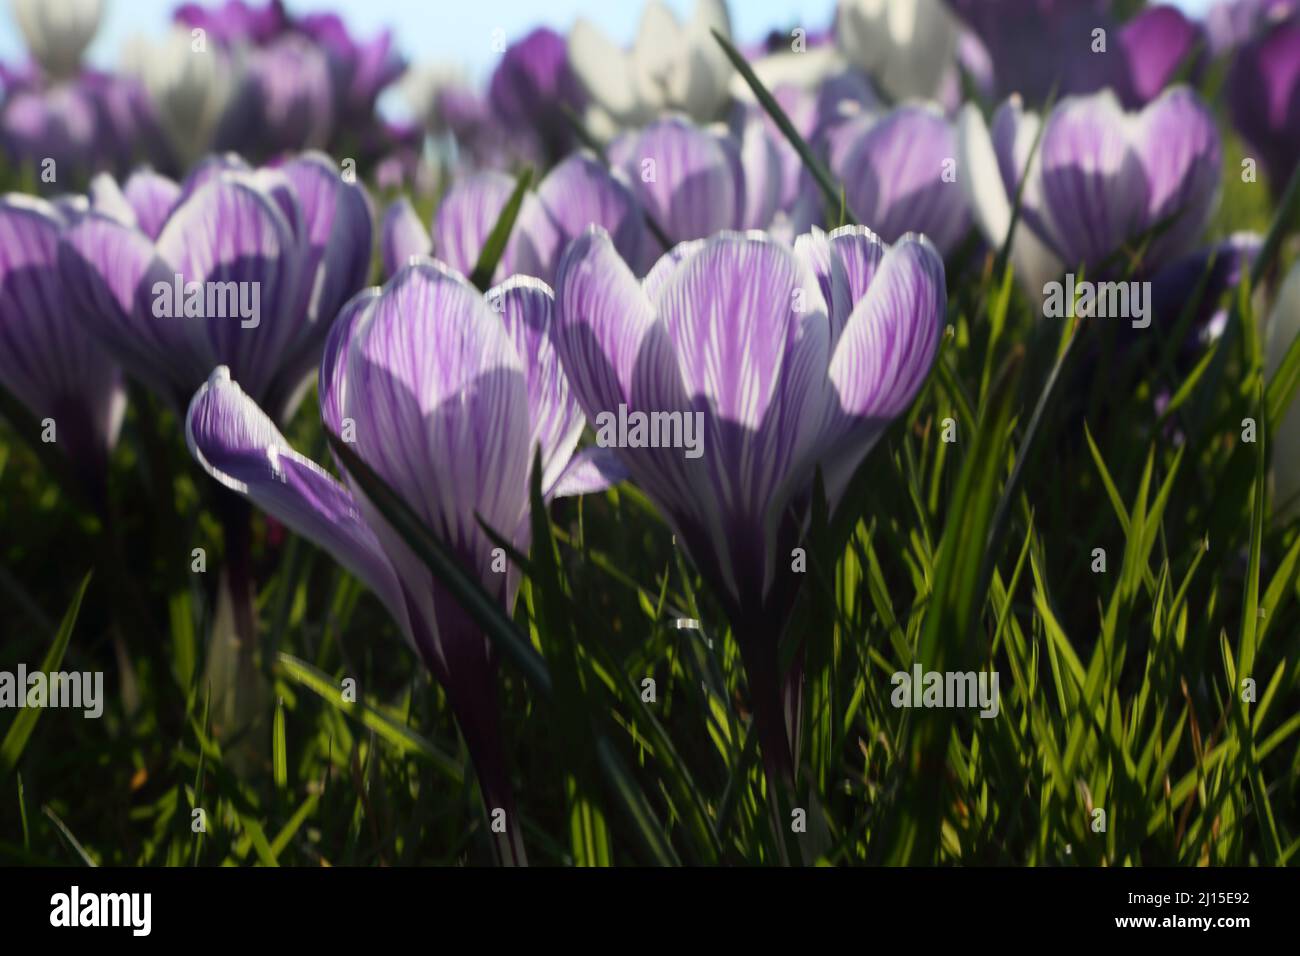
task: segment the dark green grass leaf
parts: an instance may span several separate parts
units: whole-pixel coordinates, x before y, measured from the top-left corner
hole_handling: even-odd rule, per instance
[[[841,224],[859,224],[859,220],[847,204],[842,187],[836,183],[830,173],[799,134],[784,111],[758,78],[742,54],[717,29],[711,29],[713,37],[750,88],[758,101],[787,139],[815,180],[829,209],[841,209]]]
[[[6,774],[16,766],[43,711],[42,707],[26,707],[18,710],[16,717],[0,744],[0,775]],[[72,600],[65,613],[53,643],[39,669],[48,675],[59,668],[78,617],[82,601],[93,572],[88,572],[82,580]],[[26,688],[20,688],[19,693],[26,693]]]
[[[482,292],[487,292],[492,284],[492,278],[504,254],[512,231],[526,194],[531,185],[533,174],[531,167],[527,167],[520,173],[515,188],[488,237],[470,277],[471,283]]]

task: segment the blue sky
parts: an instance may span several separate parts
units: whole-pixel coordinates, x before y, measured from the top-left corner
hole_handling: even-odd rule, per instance
[[[501,28],[509,39],[542,22],[564,32],[580,14],[586,16],[616,38],[627,41],[634,35],[642,3],[638,0],[289,0],[289,8],[296,11],[333,10],[341,13],[355,30],[365,34],[388,26],[396,30],[401,48],[411,61],[454,61],[480,75],[488,71],[495,57],[491,47],[493,31]],[[90,52],[91,61],[102,66],[115,65],[121,44],[133,34],[162,32],[178,0],[109,0],[105,23]],[[730,5],[734,31],[743,42],[760,38],[771,28],[799,23],[815,29],[828,24],[835,0],[732,0]],[[23,57],[23,45],[5,0],[0,0],[0,61]],[[1210,5],[1211,0],[1177,0],[1183,8],[1198,13]],[[692,8],[694,0],[665,0],[682,14]]]

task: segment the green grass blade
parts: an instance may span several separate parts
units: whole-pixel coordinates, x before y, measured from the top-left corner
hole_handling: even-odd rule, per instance
[[[44,708],[38,707],[25,707],[18,710],[18,714],[0,744],[0,775],[4,775],[15,768],[38,721]],[[47,675],[58,669],[68,645],[81,607],[82,601],[93,572],[88,572],[82,580],[63,618],[50,649],[42,662],[40,670]],[[26,693],[25,687],[19,693]]]

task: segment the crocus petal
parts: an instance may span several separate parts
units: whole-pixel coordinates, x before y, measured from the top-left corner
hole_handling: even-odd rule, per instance
[[[50,75],[62,78],[74,74],[79,66],[82,55],[99,28],[103,11],[103,0],[62,0],[52,3],[41,0],[13,0],[13,11],[20,29],[33,56]]]
[[[1139,157],[1132,147],[1128,118],[1111,92],[1107,91],[1096,95],[1066,99],[1053,111],[1041,138],[1043,196],[1060,254],[1069,268],[1086,262],[1095,268],[1143,228],[1151,192]]]
[[[542,486],[550,489],[566,465],[582,433],[585,419],[575,399],[571,396],[567,379],[551,341],[554,298],[551,288],[539,280],[524,276],[517,276],[488,291],[487,300],[493,309],[499,311],[506,329],[523,363],[526,381],[532,447],[540,449],[543,469]]]
[[[1141,113],[1135,133],[1138,152],[1141,157],[1148,189],[1147,223],[1153,226],[1173,217],[1164,233],[1153,241],[1147,252],[1147,262],[1161,262],[1191,250],[1218,202],[1222,161],[1220,139],[1213,116],[1189,88],[1177,87],[1165,92]]]
[[[378,287],[362,291],[345,305],[331,326],[324,348],[319,371],[318,392],[323,423],[334,434],[344,438],[344,410],[346,399],[346,376],[351,340],[361,317],[382,294]]]
[[[300,333],[301,318],[294,311],[300,300],[300,278],[303,272],[303,247],[274,200],[241,181],[223,177],[202,187],[171,216],[157,242],[158,254],[189,282],[204,283],[204,317],[173,317],[165,321],[199,327],[212,356],[230,367],[233,375],[253,396],[263,399],[275,383],[285,352]]]
[[[942,252],[952,251],[965,232],[969,222],[964,193],[956,181],[956,138],[951,126],[937,109],[921,106],[902,106],[878,121],[864,120],[855,141],[845,149],[843,162],[834,170],[845,186],[847,203],[862,220],[888,242],[895,241],[908,231],[924,232]]]
[[[719,231],[739,227],[745,209],[743,172],[738,149],[730,139],[696,127],[683,117],[672,116],[661,120],[646,128],[629,149],[624,168],[637,198],[671,240],[676,242],[707,237]]]
[[[123,192],[135,215],[138,227],[152,239],[156,239],[180,197],[180,187],[172,180],[151,170],[145,169],[133,173],[126,182]]]
[[[83,446],[69,449],[73,456],[101,457],[115,443],[126,401],[117,367],[72,318],[58,266],[58,242],[64,222],[53,205],[28,196],[10,195],[0,198],[0,383],[26,405],[37,420],[55,419],[58,442]]]
[[[530,426],[524,368],[501,320],[463,276],[426,259],[404,267],[386,285],[381,296],[359,316],[350,337],[343,409],[356,423],[356,450],[448,545],[459,551],[469,565],[489,583],[491,545],[477,524],[475,514],[507,536],[516,530],[527,500]],[[371,519],[391,555],[398,538],[376,514]]]
[[[243,496],[325,550],[372,589],[388,609],[409,641],[413,639],[405,602],[397,578],[376,537],[364,520],[351,493],[317,464],[294,451],[264,411],[230,378],[229,369],[220,365],[194,396],[186,417],[186,438],[193,457],[215,480]]]
[[[1202,29],[1174,6],[1158,5],[1139,11],[1119,32],[1119,43],[1126,61],[1128,82],[1124,92],[1126,104],[1138,108],[1155,98],[1172,79],[1202,38]]]
[[[391,204],[385,214],[381,231],[381,257],[385,276],[391,276],[413,257],[426,256],[432,254],[432,239],[406,196],[401,196]]]
[[[97,212],[109,217],[126,226],[134,227],[138,225],[136,213],[116,181],[109,174],[101,173],[93,178],[89,186],[90,206]]]
[[[496,224],[515,186],[514,181],[506,174],[495,172],[481,172],[457,181],[446,193],[436,214],[433,231],[434,247],[438,258],[466,275],[471,273],[491,231]],[[518,240],[512,237],[493,280],[500,281],[514,270],[512,251]]]
[[[641,105],[628,56],[605,34],[585,18],[579,17],[568,36],[568,52],[571,65],[580,82],[592,100],[619,122],[636,119],[641,109]]]
[[[852,312],[829,365],[829,376],[839,400],[837,423],[827,434],[830,452],[824,462],[828,496],[836,501],[858,463],[890,421],[908,407],[928,375],[941,340],[946,308],[946,288],[942,257],[924,237],[907,236],[887,251],[869,288]]]
[[[614,448],[589,447],[580,451],[571,458],[552,486],[544,490],[548,498],[573,497],[598,493],[629,479],[630,473]]]
[[[962,109],[958,123],[958,159],[959,179],[962,184],[976,224],[990,247],[1001,248],[1011,227],[1012,199],[1025,170],[1038,118],[1021,113],[1018,104],[1007,103],[1000,108],[995,126],[999,135],[998,149],[977,106],[969,103]],[[1046,232],[1045,222],[1037,205],[1041,203],[1040,158],[1035,154],[1021,198],[1021,213],[1011,245],[1011,258],[1015,272],[1027,289],[1036,291],[1063,272],[1063,265],[1042,237]]]
[[[72,314],[89,334],[105,345],[130,373],[171,399],[190,393],[195,381],[201,383],[214,364],[209,347],[197,333],[193,323],[181,319],[161,321],[154,317],[155,293],[173,287],[175,269],[159,257],[147,236],[108,217],[93,212],[71,226],[64,235],[59,250],[60,273],[67,287]]]
[[[297,383],[304,381],[315,367],[329,325],[345,302],[364,286],[372,264],[373,226],[369,200],[361,186],[344,180],[335,164],[325,154],[313,153],[297,157],[280,168],[290,187],[302,219],[301,234],[306,243],[306,256],[302,263],[303,277],[298,293],[305,305],[294,311],[304,317],[278,361],[287,399],[281,414],[289,414],[297,396],[293,393]]]
[[[551,282],[561,251],[590,225],[600,225],[610,233],[620,254],[630,263],[640,262],[646,229],[640,207],[622,177],[611,174],[596,158],[584,153],[574,153],[550,172],[540,186],[534,201],[527,203],[518,222],[514,271]]]
[[[784,190],[784,170],[781,152],[769,133],[761,110],[754,108],[744,111],[740,124],[739,138],[745,186],[745,202],[740,224],[743,229],[765,229],[770,225],[780,205]]]
[[[1294,16],[1276,24],[1240,49],[1234,58],[1227,82],[1227,95],[1234,126],[1266,168],[1274,193],[1280,196],[1300,157],[1300,16]]]

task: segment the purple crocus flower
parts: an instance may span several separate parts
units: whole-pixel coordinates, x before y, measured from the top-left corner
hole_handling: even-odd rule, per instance
[[[622,255],[630,262],[639,262],[646,239],[642,211],[621,174],[609,171],[589,153],[581,152],[570,155],[546,176],[535,193],[527,195],[497,272],[497,280],[513,273],[533,276],[550,282],[564,247],[592,223],[610,230]],[[386,273],[391,274],[412,256],[427,254],[432,247],[442,260],[463,273],[470,273],[515,187],[515,180],[502,173],[487,171],[458,180],[444,197],[435,218],[432,238],[426,233],[409,205],[396,204],[385,218],[381,246]]]
[[[268,42],[287,31],[290,21],[281,0],[274,0],[261,7],[239,0],[228,0],[223,5],[207,7],[197,3],[183,3],[173,14],[173,22],[191,29],[198,28],[205,30],[209,38],[225,45],[249,44],[260,45]]]
[[[1244,45],[1236,54],[1229,73],[1227,95],[1233,124],[1264,166],[1273,190],[1280,195],[1300,159],[1300,13],[1274,25],[1260,36]]]
[[[997,93],[1002,97],[1017,93],[1030,103],[1042,103],[1055,86],[1060,94],[1091,91],[1107,84],[1110,58],[1092,52],[1092,30],[1099,28],[1111,32],[1115,25],[1107,12],[1111,0],[948,0],[950,6],[973,30],[987,50],[993,67]]]
[[[345,300],[365,284],[372,244],[371,213],[362,187],[344,182],[337,166],[324,154],[305,154],[275,169],[251,170],[235,157],[215,157],[197,167],[179,190],[150,172],[130,179],[120,202],[110,198],[115,185],[107,178],[96,181],[96,210],[65,233],[59,254],[68,293],[86,330],[113,353],[129,372],[181,406],[218,363],[230,366],[257,401],[278,416],[289,414],[300,395],[299,388],[316,363],[331,321]]]
[[[247,154],[271,156],[284,152],[323,148],[328,144],[335,125],[335,102],[329,61],[322,50],[302,35],[288,34],[252,52],[249,59],[244,92],[247,116],[243,122],[228,123],[226,135],[219,137],[219,147]]]
[[[1197,62],[1192,64],[1192,73],[1197,74],[1204,64],[1207,41],[1203,26],[1187,18],[1177,7],[1165,4],[1145,8],[1124,24],[1119,33],[1119,45],[1124,65],[1124,79],[1120,89],[1121,101],[1130,109],[1139,107],[1151,101],[1173,81],[1190,56],[1197,52]]]
[[[46,159],[54,160],[56,183],[61,169],[68,178],[78,173],[84,174],[96,168],[99,125],[99,113],[94,99],[88,90],[73,81],[46,89],[38,88],[19,89],[10,94],[0,109],[0,144],[12,165],[34,169],[39,176]]]
[[[925,380],[938,348],[946,307],[943,260],[927,239],[907,235],[891,248],[862,226],[802,236],[792,246],[759,233],[725,233],[675,247],[639,282],[602,229],[592,229],[567,248],[557,277],[555,345],[578,402],[631,477],[657,506],[725,606],[744,658],[764,760],[773,783],[793,781],[776,652],[801,577],[789,570],[790,550],[800,544],[818,465],[833,507],[856,467],[893,418],[907,408]],[[652,422],[679,420],[678,441],[620,442],[610,422],[642,414]]]
[[[924,233],[944,255],[951,253],[970,228],[970,215],[965,196],[958,182],[956,131],[941,110],[930,104],[905,104],[881,116],[863,115],[835,127],[824,136],[832,173],[843,186],[848,207],[886,242],[893,242],[908,232]],[[807,176],[804,189],[816,195],[816,187]]]
[[[988,52],[993,69],[995,92],[1002,98],[1017,93],[1029,104],[1043,103],[1054,89],[1058,95],[1085,94],[1112,87],[1127,108],[1137,108],[1154,99],[1176,76],[1181,66],[1205,41],[1204,30],[1175,7],[1165,4],[1145,8],[1121,27],[1110,13],[1111,0],[949,0],[950,5],[970,26]],[[1105,50],[1097,48],[1104,34]]]
[[[1217,202],[1222,158],[1220,139],[1211,113],[1190,89],[1175,86],[1137,113],[1125,113],[1111,91],[1064,99],[1049,116],[1022,192],[1021,217],[1011,251],[1018,272],[1031,290],[1084,262],[1094,278],[1126,243],[1159,226],[1164,231],[1152,236],[1142,263],[1148,273],[1192,250]],[[988,128],[973,105],[963,110],[959,139],[961,177],[977,221],[991,245],[1000,246],[1010,225],[1011,209],[1041,119],[1013,98],[1001,105]]]
[[[501,121],[513,130],[530,130],[537,143],[538,157],[548,165],[555,163],[570,151],[575,142],[572,122],[565,114],[566,108],[580,117],[585,109],[586,96],[569,64],[566,39],[549,28],[539,27],[507,48],[493,74],[489,86],[489,102]]]
[[[103,506],[108,453],[115,444],[125,408],[125,395],[118,366],[85,334],[74,318],[58,268],[58,240],[68,225],[71,214],[53,203],[23,195],[10,194],[0,197],[0,384],[26,406],[37,421],[52,420],[54,444],[67,455],[94,505]]]
[[[595,490],[605,483],[589,460],[573,454],[584,423],[548,338],[553,313],[551,289],[535,279],[514,277],[483,296],[458,272],[427,258],[404,266],[383,288],[364,291],[345,306],[331,332],[320,371],[319,388],[324,425],[353,444],[357,454],[391,486],[509,613],[519,585],[478,523],[479,517],[525,553],[529,544],[529,475],[535,451],[540,451],[544,495]],[[506,809],[507,832],[497,845],[502,862],[524,863],[524,851],[501,746],[494,651],[480,630],[350,479],[341,484],[319,466],[293,451],[268,417],[222,367],[194,397],[186,420],[191,452],[215,478],[321,546],[366,583],[383,602],[414,650],[446,691],[476,767],[486,807]]]
[[[735,133],[720,127],[699,127],[683,116],[671,115],[658,120],[636,133],[624,134],[612,143],[608,151],[610,162],[622,170],[640,204],[672,243],[704,238],[723,230],[767,228],[776,212],[781,195],[783,172],[779,152],[755,110],[746,110],[734,121]],[[653,244],[642,264],[644,272],[663,250]]]
[[[336,95],[335,110],[346,122],[369,117],[381,92],[399,78],[407,66],[394,47],[392,33],[386,30],[367,40],[357,40],[351,35],[340,17],[331,13],[307,15],[296,21],[295,26],[300,33],[314,41],[327,55]]]

